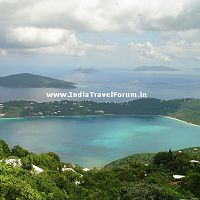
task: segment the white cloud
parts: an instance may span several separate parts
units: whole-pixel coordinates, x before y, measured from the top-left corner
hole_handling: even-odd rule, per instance
[[[80,56],[84,55],[87,48],[87,44],[82,43],[76,36],[75,33],[71,32],[71,31],[58,28],[48,28],[26,27],[17,27],[15,28],[9,28],[8,30],[4,31],[3,36],[5,40],[3,41],[4,45],[4,46],[8,45],[8,51],[12,52],[11,48],[12,49],[16,49],[14,50],[15,52],[18,48],[21,53],[24,52],[28,53],[32,52],[37,53],[53,53],[71,55],[75,55]]]
[[[199,53],[200,53],[200,40],[199,36],[200,34],[200,30],[190,30],[186,31],[179,31],[177,32],[171,31],[164,33],[162,33],[162,35],[165,41],[166,41],[162,48],[168,55],[170,55],[175,58],[186,58],[193,59],[197,58]]]
[[[7,54],[6,50],[2,49],[0,49],[0,55],[6,55]]]
[[[75,0],[71,1],[61,0],[9,0],[0,0],[0,9],[1,13],[0,22],[1,26],[13,25],[20,26],[31,26],[52,27],[56,28],[58,27],[78,31],[128,31],[161,30],[177,30],[200,29],[199,21],[200,19],[199,13],[200,5],[200,0],[147,0],[133,0],[135,1],[125,0],[121,1],[117,0]]]
[[[146,42],[142,43],[130,43],[129,46],[133,51],[135,53],[142,59],[150,59],[164,61],[169,61],[170,59],[170,57],[168,55],[164,54],[162,48],[155,47],[151,42]]]
[[[106,56],[107,51],[118,51],[116,55],[120,55],[121,48],[114,44],[104,42],[100,43],[94,43],[81,38],[91,32],[101,34],[108,32],[115,32],[117,40],[119,39],[118,45],[120,46],[120,40],[123,35],[117,35],[118,32],[123,33],[135,34],[144,32],[146,33],[155,32],[162,35],[162,44],[157,44],[155,38],[151,42],[151,33],[148,39],[144,38],[138,42],[133,39],[134,43],[130,43],[131,50],[142,59],[161,61],[171,61],[175,59],[180,59],[185,57],[196,58],[199,52],[200,18],[199,12],[200,8],[200,0],[131,0],[73,0],[69,1],[63,0],[0,0],[0,49],[5,52],[38,53],[58,54],[84,56],[89,52],[100,52],[100,54]],[[128,50],[126,46],[127,53],[126,60],[128,57]]]
[[[18,43],[27,47],[32,47],[51,46],[58,45],[62,43],[64,41],[72,37],[73,37],[73,41],[75,36],[73,35],[69,32],[65,30],[61,29],[54,29],[50,28],[46,29],[45,28],[27,27],[19,27],[15,28],[11,28],[7,31],[6,38],[7,40],[11,42]]]
[[[17,52],[22,53],[31,53],[54,54],[59,54],[77,56],[84,56],[87,52],[96,50],[99,51],[109,51],[115,48],[115,46],[110,44],[90,43],[84,43],[79,40],[74,32],[67,30],[59,28],[49,28],[27,27],[18,27],[14,28],[9,28],[8,30],[4,30],[1,34],[1,41],[3,46],[7,48],[8,52],[17,53]]]

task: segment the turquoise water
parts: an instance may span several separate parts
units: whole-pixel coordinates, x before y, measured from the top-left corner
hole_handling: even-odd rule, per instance
[[[52,151],[59,154],[63,161],[75,163],[85,167],[101,166],[114,160],[130,154],[141,152],[155,152],[170,149],[168,148],[177,149],[193,146],[200,146],[200,128],[170,119],[158,116],[81,116],[77,117],[56,117],[36,118],[1,119],[0,120],[0,138],[4,140],[11,146],[19,144],[33,152],[45,152]]]

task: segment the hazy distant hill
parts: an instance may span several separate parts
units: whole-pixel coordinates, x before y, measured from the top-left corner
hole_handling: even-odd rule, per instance
[[[71,82],[67,82],[62,80],[58,80],[53,78],[37,75],[26,73],[22,73],[20,74],[16,74],[8,76],[2,77],[0,77],[0,86],[11,88],[62,88],[66,89],[75,88],[75,83]]]
[[[76,72],[83,73],[84,74],[88,74],[97,72],[99,71],[93,68],[77,68],[73,70]]]
[[[141,66],[134,69],[136,71],[178,71],[178,69],[170,67],[160,66]]]

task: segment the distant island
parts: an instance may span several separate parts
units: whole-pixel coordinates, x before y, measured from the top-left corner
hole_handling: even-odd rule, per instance
[[[73,72],[77,72],[85,74],[89,74],[98,72],[98,70],[93,68],[77,68],[73,70],[75,71]]]
[[[17,74],[1,77],[0,78],[0,86],[10,88],[58,88],[69,89],[76,88],[75,83],[56,79],[44,76],[36,75],[28,73],[20,73],[22,74]]]
[[[165,72],[163,71],[167,72],[174,71],[178,71],[178,69],[172,67],[160,66],[141,66],[136,68],[133,70],[138,71],[162,71]]]
[[[170,117],[177,119],[182,120],[188,123],[200,125],[200,99],[193,98],[181,99],[167,100],[163,100],[152,98],[143,98],[132,101],[119,103],[107,102],[99,103],[91,101],[70,101],[66,100],[62,101],[47,102],[39,103],[32,101],[15,101],[5,102],[0,104],[0,117],[19,117],[42,116],[59,116],[86,115],[109,114],[134,115],[160,115]]]

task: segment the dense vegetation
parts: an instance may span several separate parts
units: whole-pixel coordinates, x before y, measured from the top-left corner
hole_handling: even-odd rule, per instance
[[[0,110],[0,113],[4,113],[6,117],[13,117],[36,116],[49,116],[78,115],[83,115],[108,114],[119,114],[142,115],[158,115],[169,116],[173,117],[189,122],[196,124],[200,124],[200,99],[184,99],[166,100],[162,100],[151,98],[145,98],[143,99],[139,99],[132,101],[121,103],[108,102],[100,103],[89,101],[62,101],[46,102],[40,103],[28,101],[15,101],[5,102]]]
[[[170,149],[169,152],[160,152],[156,154],[147,154],[133,155],[114,162],[100,169],[92,169],[86,172],[79,166],[67,163],[62,163],[59,158],[55,153],[44,153],[36,155],[19,146],[15,146],[11,150],[4,141],[0,140],[0,199],[9,200],[15,199],[34,200],[46,199],[59,200],[69,199],[70,200],[155,200],[172,200],[185,199],[200,198],[200,164],[189,162],[193,159],[200,160],[200,148],[191,148],[180,151],[172,152]],[[11,164],[6,164],[6,160],[12,158],[20,158],[23,166],[14,166]],[[32,171],[31,163],[45,170],[37,174]],[[173,178],[173,174],[181,174],[186,176],[178,181]],[[62,170],[64,166],[73,170]]]
[[[75,83],[69,82],[64,81],[51,78],[43,76],[26,73],[21,73],[23,74],[16,74],[8,76],[2,77],[0,77],[0,86],[11,88],[75,88]]]

